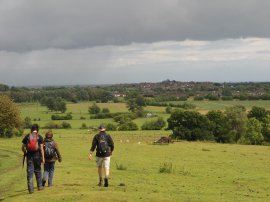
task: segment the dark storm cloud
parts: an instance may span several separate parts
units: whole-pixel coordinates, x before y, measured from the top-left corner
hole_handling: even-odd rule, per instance
[[[133,42],[140,43],[147,43],[161,41],[175,40],[179,41],[187,39],[198,40],[213,40],[229,38],[252,37],[270,37],[270,28],[269,24],[270,14],[270,1],[266,0],[180,0],[146,0],[142,1],[134,0],[114,0],[110,1],[106,0],[48,0],[44,1],[30,0],[0,0],[0,50],[11,51],[26,51],[51,48],[72,49],[108,45],[120,45],[129,44]]]

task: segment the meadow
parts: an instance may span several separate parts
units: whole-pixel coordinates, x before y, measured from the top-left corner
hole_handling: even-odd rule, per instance
[[[68,111],[72,111],[73,119],[69,121],[73,129],[54,129],[54,139],[58,142],[63,159],[62,163],[56,163],[56,167],[53,187],[40,191],[35,190],[34,194],[28,195],[26,180],[26,167],[22,168],[22,154],[20,150],[22,137],[16,137],[9,139],[0,139],[0,201],[111,201],[199,201],[270,201],[270,163],[270,147],[230,144],[220,144],[208,142],[188,142],[184,141],[166,145],[153,145],[152,142],[160,137],[169,135],[171,131],[162,130],[158,131],[109,131],[115,142],[115,149],[111,162],[111,172],[108,188],[98,187],[97,169],[94,161],[89,161],[88,156],[92,138],[97,131],[79,129],[82,122],[95,127],[101,122],[112,122],[112,120],[90,120],[87,111],[91,103],[81,103],[77,104],[68,104]],[[22,117],[28,116],[37,121],[41,126],[50,120],[51,112],[37,104],[20,104]],[[213,103],[213,108],[224,109],[228,101],[218,103],[213,102],[197,104],[199,110],[208,111]],[[99,104],[100,106],[109,108],[111,112],[127,112],[125,105],[120,103]],[[165,108],[159,107],[147,107],[146,110],[166,118]],[[260,102],[255,106],[264,106],[269,109],[270,103]],[[249,109],[254,105],[245,101],[244,105]],[[139,126],[145,119],[135,120]],[[47,130],[42,128],[40,133],[44,134]],[[81,116],[85,116],[86,120],[80,120]]]

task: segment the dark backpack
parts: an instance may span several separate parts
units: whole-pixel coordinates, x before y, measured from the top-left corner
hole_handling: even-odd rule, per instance
[[[39,138],[37,133],[31,133],[30,135],[29,133],[28,141],[26,145],[26,150],[29,152],[34,152],[38,151],[39,147],[38,140]]]
[[[99,137],[98,147],[100,155],[101,154],[106,154],[109,149],[109,146],[107,140],[107,134],[100,134]]]
[[[54,146],[53,141],[45,141],[44,146],[44,154],[45,158],[49,159],[53,158],[55,154],[55,150]]]

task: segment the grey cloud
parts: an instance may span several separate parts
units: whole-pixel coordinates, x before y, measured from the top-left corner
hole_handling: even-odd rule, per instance
[[[270,14],[270,2],[267,0],[247,0],[243,1],[227,0],[168,0],[164,1],[148,0],[143,1],[127,0],[115,0],[111,1],[101,0],[49,0],[45,1],[27,0],[15,1],[17,0],[2,0],[0,3],[0,50],[13,51],[25,51],[51,48],[72,49],[108,45],[120,45],[129,44],[133,42],[140,43],[149,43],[158,41],[179,40],[191,39],[200,40],[214,40],[226,38],[253,37],[270,37],[270,28],[269,24]]]

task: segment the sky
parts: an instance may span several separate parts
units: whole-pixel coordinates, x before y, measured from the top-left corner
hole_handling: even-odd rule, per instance
[[[252,81],[269,81],[270,69],[270,0],[264,0],[142,0],[75,0],[0,0],[0,83],[11,86],[90,85],[148,82],[158,82],[169,79],[179,81],[243,82]]]

